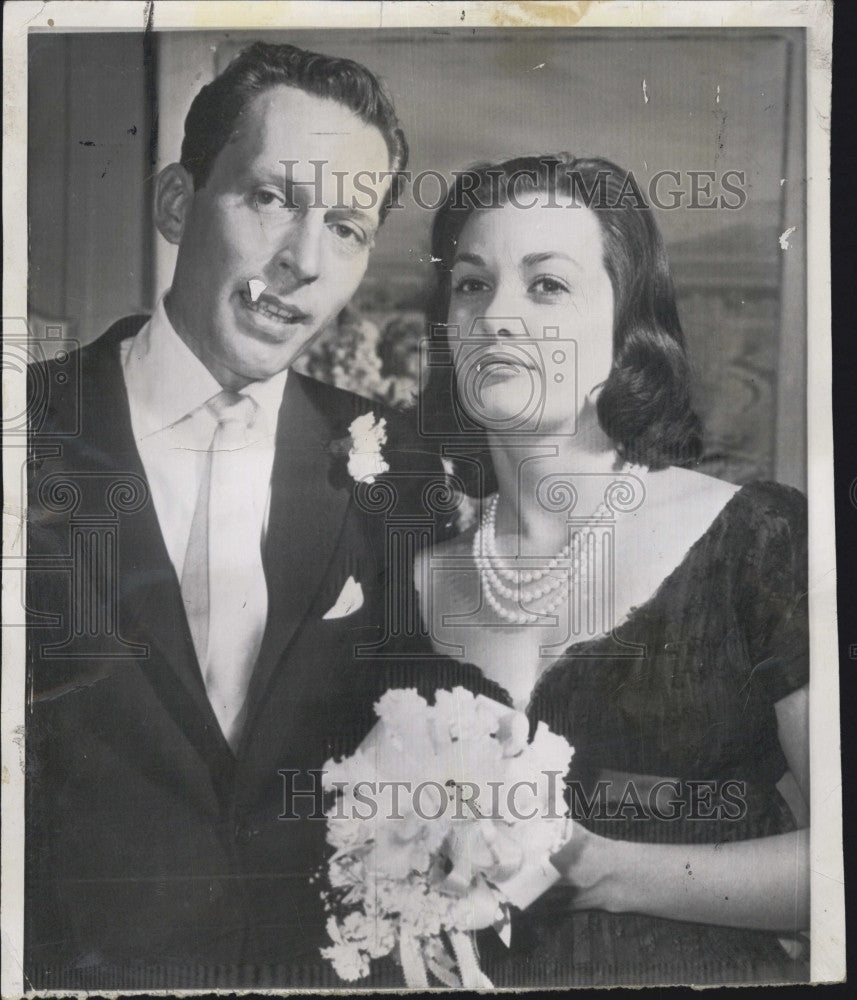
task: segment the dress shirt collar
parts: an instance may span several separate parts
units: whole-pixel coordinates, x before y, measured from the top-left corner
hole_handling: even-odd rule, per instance
[[[151,318],[131,341],[123,356],[124,375],[130,398],[134,401],[135,429],[139,440],[177,423],[201,408],[207,401],[220,392],[222,387],[176,332],[168,318],[162,296]],[[268,379],[251,383],[241,390],[259,405],[271,434],[275,433],[278,415],[288,374],[287,368]]]

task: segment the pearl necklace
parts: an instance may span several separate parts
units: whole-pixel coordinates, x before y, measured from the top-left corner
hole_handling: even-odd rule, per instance
[[[543,569],[517,570],[501,566],[496,547],[496,521],[499,495],[495,495],[485,507],[478,528],[474,534],[472,549],[473,560],[479,571],[483,592],[489,605],[500,618],[514,624],[531,624],[552,613],[568,600],[571,580],[578,589],[584,589],[588,580],[588,558],[583,558],[585,548],[593,532],[591,526],[576,533],[572,540],[550,559]],[[547,597],[551,598],[538,614],[521,610],[522,603],[540,600]],[[609,517],[612,511],[603,501],[592,514],[592,520]],[[517,609],[512,610],[503,605],[502,600],[515,604]],[[570,568],[559,564],[570,562]],[[503,580],[515,585],[509,588]]]

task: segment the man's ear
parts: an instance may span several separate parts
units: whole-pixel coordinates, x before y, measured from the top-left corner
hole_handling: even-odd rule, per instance
[[[180,243],[194,195],[194,187],[192,178],[186,169],[179,163],[172,163],[161,171],[156,181],[155,202],[155,222],[160,232],[168,242],[176,245]]]

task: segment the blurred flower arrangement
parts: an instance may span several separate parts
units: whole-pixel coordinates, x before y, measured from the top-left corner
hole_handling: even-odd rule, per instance
[[[415,406],[420,388],[420,342],[425,334],[425,317],[421,312],[414,310],[395,312],[382,319],[383,328],[350,306],[340,313],[336,323],[329,327],[294,364],[295,369],[318,380],[401,409],[409,409]]]
[[[382,362],[382,373],[386,379],[385,400],[389,405],[399,408],[410,409],[416,405],[418,396],[423,387],[420,352],[420,345],[426,334],[426,320],[423,312],[407,311],[392,316],[384,325],[379,344],[379,352]]]
[[[351,307],[346,307],[339,315],[336,322],[320,335],[317,339],[292,366],[298,371],[316,379],[370,398],[382,400],[385,396],[386,382],[381,373],[382,365],[378,350],[380,335],[378,327]]]

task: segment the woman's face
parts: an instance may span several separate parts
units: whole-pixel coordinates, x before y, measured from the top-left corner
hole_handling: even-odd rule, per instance
[[[595,213],[562,196],[528,195],[519,207],[511,205],[475,212],[460,235],[453,267],[448,324],[454,328],[450,333],[459,398],[471,418],[491,431],[575,434],[578,415],[588,393],[608,376],[612,362],[613,320],[613,290],[603,263],[603,240]]]

